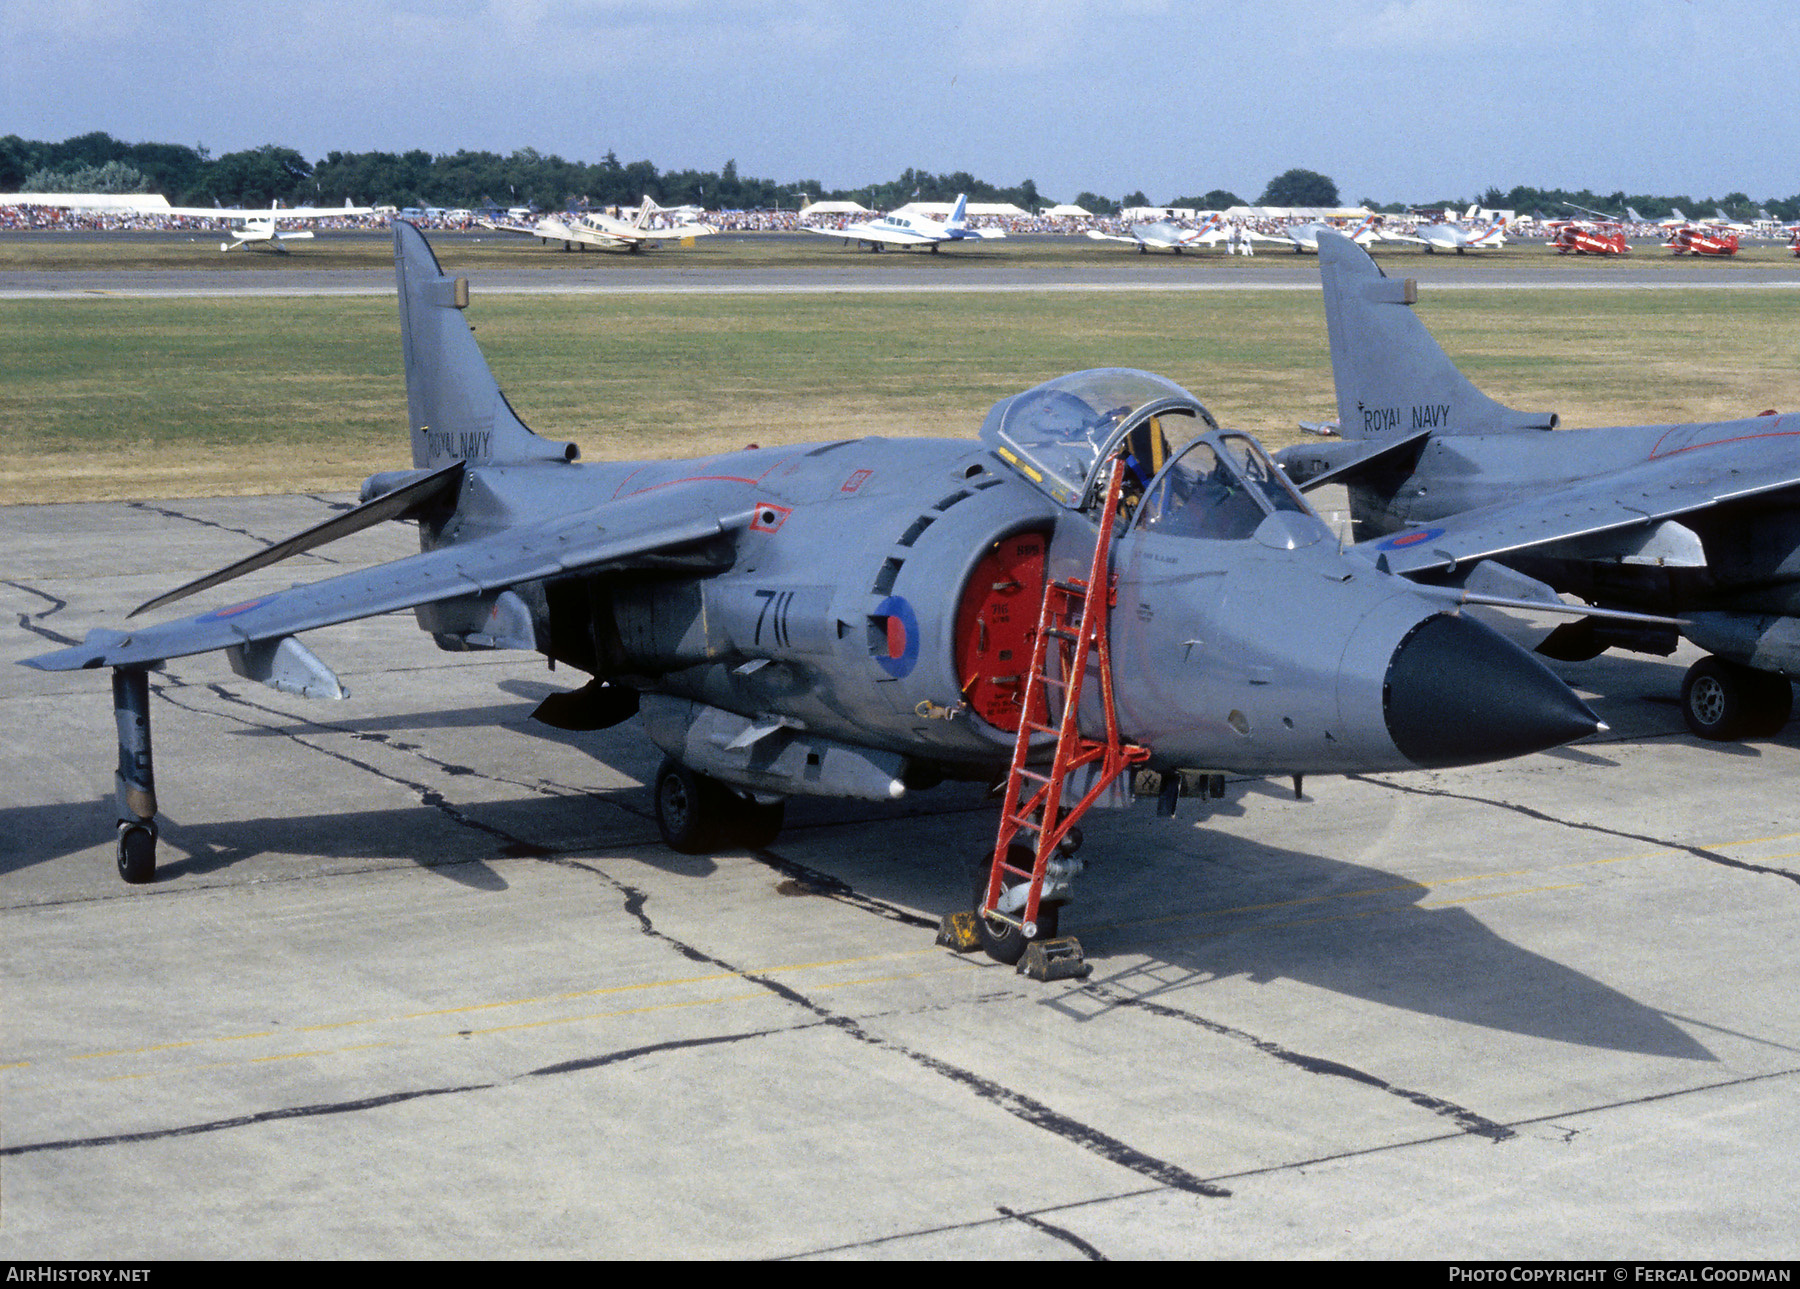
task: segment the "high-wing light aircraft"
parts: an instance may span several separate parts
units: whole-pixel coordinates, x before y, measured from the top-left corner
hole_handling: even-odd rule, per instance
[[[966,194],[959,194],[949,219],[941,221],[904,209],[893,212],[875,220],[856,223],[837,229],[808,226],[808,231],[860,244],[867,243],[872,251],[878,252],[889,246],[909,248],[926,247],[935,252],[945,243],[960,241],[1004,238],[1004,230],[969,227],[966,217]]]
[[[81,644],[27,660],[41,670],[111,668],[119,734],[119,870],[128,882],[152,880],[157,832],[147,672],[169,659],[223,649],[236,673],[297,695],[343,697],[336,676],[295,637],[309,629],[409,607],[442,649],[529,649],[593,679],[545,701],[533,715],[563,729],[598,730],[640,713],[644,732],[667,756],[652,785],[657,820],[668,844],[685,852],[773,840],[788,796],[821,795],[887,801],[948,778],[1007,783],[1002,832],[974,887],[978,939],[1007,962],[1054,931],[1078,864],[1073,820],[1090,804],[1153,795],[1171,814],[1180,795],[1217,796],[1223,772],[1292,775],[1464,765],[1535,751],[1596,730],[1596,717],[1536,658],[1455,610],[1456,600],[1349,556],[1252,439],[1225,429],[1186,391],[1152,374],[1119,368],[1073,373],[999,401],[974,440],[858,439],[723,454],[697,461],[576,464],[577,448],[534,435],[503,396],[462,317],[468,284],[445,277],[419,231],[396,223],[396,260],[413,466],[367,480],[359,507],[146,604],[155,608],[388,519],[417,521],[421,554],[157,625],[93,630]]]
[[[288,253],[284,242],[314,239],[313,230],[280,228],[281,223],[370,214],[372,207],[356,207],[347,203],[342,207],[287,207],[273,206],[266,210],[239,209],[216,207],[171,207],[156,213],[195,218],[215,219],[232,223],[231,240],[220,244],[222,253],[239,247],[264,246],[283,254]]]
[[[1800,674],[1800,416],[1769,414],[1726,422],[1560,430],[1556,414],[1519,412],[1491,400],[1464,377],[1411,309],[1417,286],[1388,278],[1360,248],[1336,237],[1321,242],[1321,273],[1342,440],[1285,449],[1282,466],[1306,488],[1333,480],[1346,484],[1358,534],[1389,534],[1358,546],[1393,571],[1438,582],[1478,578],[1481,561],[1492,561],[1605,609],[1665,616],[1661,623],[1595,616],[1557,629],[1539,651],[1568,661],[1594,656],[1610,646],[1666,656],[1680,634],[1711,654],[1690,668],[1683,683],[1683,711],[1692,732],[1713,740],[1775,731],[1787,720],[1793,699],[1788,676]]]
[[[674,211],[658,206],[647,194],[633,217],[628,220],[596,212],[586,213],[570,211],[558,216],[546,216],[530,224],[514,220],[478,221],[491,230],[535,236],[546,242],[561,241],[565,250],[593,247],[609,250],[624,250],[634,253],[665,242],[681,242],[714,234],[717,230],[688,216],[688,210]],[[656,214],[680,214],[681,222],[666,226],[656,226],[651,221]]]

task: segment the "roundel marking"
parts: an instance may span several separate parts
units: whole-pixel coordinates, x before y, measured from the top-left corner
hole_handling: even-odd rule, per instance
[[[908,676],[916,665],[919,651],[919,629],[914,609],[904,597],[888,596],[877,605],[872,616],[878,619],[885,619],[885,649],[876,650],[876,660],[888,674],[898,679]]]
[[[218,609],[204,615],[201,620],[217,620],[233,617],[260,607],[276,598],[273,594],[235,605]]]
[[[1429,528],[1397,535],[1380,544],[1379,549],[1388,550],[1405,548],[1440,537],[1445,530],[1441,528]]]

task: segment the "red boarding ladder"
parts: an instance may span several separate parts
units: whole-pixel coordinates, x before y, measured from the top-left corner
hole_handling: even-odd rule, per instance
[[[1126,768],[1149,757],[1149,749],[1121,742],[1115,703],[1109,643],[1110,610],[1115,598],[1109,550],[1119,508],[1125,464],[1122,457],[1115,458],[1088,578],[1047,581],[1022,703],[1022,715],[1008,776],[1001,821],[979,917],[1035,932],[1047,865],[1076,823]],[[1091,652],[1097,664],[1104,720],[1104,739],[1096,740],[1081,735],[1078,715]],[[1032,738],[1037,733],[1056,734],[1054,754],[1047,775],[1026,767]],[[1099,767],[1090,787],[1075,805],[1064,808],[1064,785],[1071,773],[1098,762]],[[1017,916],[996,911],[1009,877],[1029,880],[1026,903]],[[1031,720],[1037,710],[1051,710],[1040,698],[1046,686],[1062,691],[1061,717],[1055,727]],[[1026,869],[1008,861],[1010,849],[1021,832],[1034,834],[1032,868]],[[1061,676],[1053,675],[1047,665],[1051,641],[1055,641]]]

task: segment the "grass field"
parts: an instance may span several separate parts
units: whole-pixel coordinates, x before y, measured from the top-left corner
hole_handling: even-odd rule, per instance
[[[1280,444],[1296,438],[1295,421],[1329,418],[1335,407],[1320,302],[1311,292],[672,296],[668,295],[480,296],[467,314],[515,408],[540,434],[579,441],[588,460],[703,454],[756,442],[766,445],[869,434],[972,436],[992,401],[1066,370],[1116,364],[1157,370],[1191,389],[1222,420]],[[7,366],[0,388],[0,503],[351,489],[368,473],[407,463],[404,395],[394,303],[381,298],[0,300]],[[1457,291],[1425,294],[1420,315],[1478,385],[1514,407],[1561,412],[1565,426],[1722,418],[1800,408],[1800,303],[1790,291]]]

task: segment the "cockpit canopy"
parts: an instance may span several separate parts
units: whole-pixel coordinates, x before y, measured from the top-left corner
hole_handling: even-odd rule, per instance
[[[1123,455],[1126,467],[1118,516],[1146,534],[1238,540],[1255,536],[1288,548],[1318,540],[1324,526],[1259,445],[1240,432],[1221,431],[1205,407],[1173,382],[1141,370],[1094,369],[1063,376],[994,404],[981,429],[982,442],[1034,485],[1064,507],[1081,510],[1099,501],[1114,456]],[[1171,441],[1186,446],[1172,452]]]
[[[1187,391],[1160,376],[1130,368],[1091,369],[1066,375],[997,402],[986,417],[979,436],[988,447],[1059,504],[1074,510],[1086,506],[1101,486],[1101,473],[1118,446],[1125,443],[1133,470],[1146,482],[1164,465],[1171,440],[1181,444],[1199,433],[1219,428],[1209,412]]]

